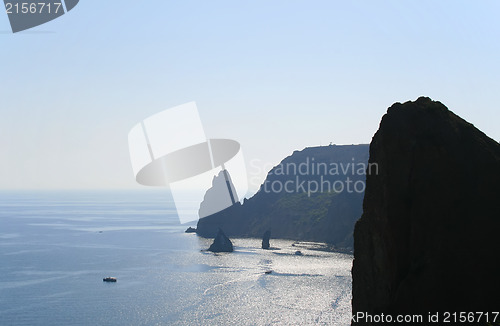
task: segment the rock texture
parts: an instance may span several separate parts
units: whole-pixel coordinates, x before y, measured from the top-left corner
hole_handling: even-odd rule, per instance
[[[413,102],[397,103],[390,107],[384,116],[370,146],[370,162],[378,164],[379,174],[367,176],[367,185],[363,206],[363,216],[356,224],[354,235],[353,292],[353,313],[362,312],[374,314],[419,313],[450,311],[468,312],[497,310],[500,305],[500,284],[498,270],[492,267],[500,257],[500,242],[498,238],[500,223],[500,145],[472,125],[451,112],[441,103],[423,97]]]
[[[310,241],[327,242],[338,247],[348,248],[353,246],[353,236],[354,224],[361,217],[365,175],[358,170],[360,166],[366,166],[368,159],[368,145],[333,145],[307,148],[301,151],[296,151],[271,170],[259,191],[251,198],[245,201],[242,205],[238,203],[222,211],[200,219],[197,226],[197,233],[204,237],[213,237],[219,228],[224,229],[227,235],[233,237],[261,237],[266,230],[273,229],[273,237]],[[340,192],[317,191],[307,195],[308,182],[321,185],[321,181],[332,185],[336,181],[346,182],[349,177],[351,189],[355,182],[361,181],[363,185],[362,192],[344,190]],[[289,191],[273,191],[273,184],[277,190],[289,181]],[[318,174],[318,164],[325,164],[329,170],[320,169]],[[339,167],[338,174],[331,168]],[[351,168],[354,164],[355,168],[354,174]],[[348,170],[342,171],[342,166]],[[298,171],[293,170],[294,165]]]
[[[220,228],[212,244],[209,248],[208,250],[214,252],[233,252],[233,245],[231,241],[224,233]]]
[[[221,210],[221,208],[225,208],[230,207],[233,203],[234,198],[236,197],[236,201],[238,200],[237,193],[231,178],[230,174],[226,171],[220,171],[218,175],[213,177],[212,183],[212,187],[208,189],[201,204],[198,212],[198,216],[202,218],[213,214]],[[229,193],[229,186],[231,190],[234,197],[232,199]]]
[[[262,243],[262,249],[269,249],[270,247],[270,242],[271,232],[272,231],[268,230],[264,233]]]

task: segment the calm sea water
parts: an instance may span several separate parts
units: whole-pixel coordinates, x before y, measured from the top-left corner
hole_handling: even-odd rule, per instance
[[[297,256],[290,240],[272,240],[271,245],[280,249],[267,251],[259,249],[261,239],[234,239],[235,253],[217,254],[200,251],[209,247],[211,241],[183,232],[188,226],[179,224],[172,201],[166,191],[141,191],[45,192],[0,192],[0,325],[346,325],[350,324],[351,277],[352,255],[302,249],[304,256]],[[105,283],[101,280],[106,276],[118,277],[118,283]]]

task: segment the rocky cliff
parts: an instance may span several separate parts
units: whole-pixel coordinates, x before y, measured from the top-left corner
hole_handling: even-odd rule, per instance
[[[227,209],[199,220],[196,233],[205,237],[214,237],[220,227],[230,237],[261,237],[267,230],[271,230],[274,238],[327,242],[339,247],[352,247],[354,223],[361,216],[368,156],[368,145],[350,145],[342,146],[333,145],[329,146],[307,148],[293,153],[270,171],[259,192],[242,204],[236,204]]]
[[[500,145],[472,125],[451,112],[442,104],[423,97],[413,102],[397,103],[390,107],[382,119],[380,126],[371,143],[369,162],[378,164],[379,174],[367,175],[367,186],[363,206],[363,217],[356,223],[354,235],[353,292],[353,313],[362,312],[372,314],[420,313],[452,311],[465,312],[497,311],[500,306],[500,284],[498,271],[493,266],[500,257],[500,242],[498,236],[500,225]]]

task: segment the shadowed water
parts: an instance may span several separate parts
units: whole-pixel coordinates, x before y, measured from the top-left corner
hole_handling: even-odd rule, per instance
[[[332,325],[346,325],[350,324],[351,277],[352,255],[302,249],[303,256],[297,256],[290,240],[271,240],[272,250],[260,250],[260,239],[234,239],[235,253],[217,254],[201,251],[209,246],[212,241],[182,232],[188,227],[179,225],[174,206],[166,191],[146,191],[84,192],[0,192],[0,325]],[[118,283],[102,283],[104,276],[117,276]]]

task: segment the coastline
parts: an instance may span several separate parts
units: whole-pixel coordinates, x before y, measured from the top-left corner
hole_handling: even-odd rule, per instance
[[[334,245],[324,242],[309,240],[301,240],[286,238],[270,238],[271,248],[267,249],[263,249],[257,244],[261,244],[262,238],[252,237],[238,236],[236,237],[230,237],[231,241],[240,239],[249,240],[253,240],[257,243],[256,248],[259,249],[271,251],[274,249],[280,249],[272,246],[273,240],[282,241],[290,241],[291,243],[290,248],[294,248],[308,250],[345,254],[352,255],[354,254],[353,248],[349,248],[335,247]],[[205,237],[194,232],[186,234],[194,234],[198,237],[209,240],[214,239],[210,237]]]

